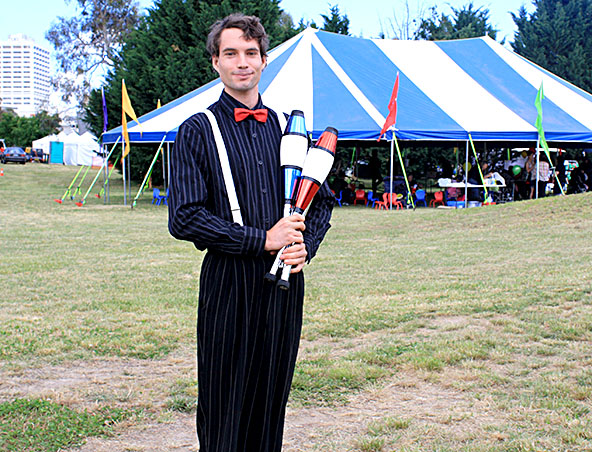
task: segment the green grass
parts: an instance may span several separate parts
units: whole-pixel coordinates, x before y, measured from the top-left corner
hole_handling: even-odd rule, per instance
[[[28,400],[20,399],[10,402],[0,403],[0,450],[29,452],[40,451],[58,451],[66,447],[77,446],[83,444],[86,437],[112,434],[115,425],[131,415],[122,409],[102,409],[95,412],[79,412],[46,400]]]
[[[191,412],[195,411],[196,407],[198,387],[197,384],[197,380],[178,379],[171,388],[169,398],[167,402],[167,408],[170,410],[182,412]]]
[[[335,210],[330,231],[313,263],[305,269],[307,283],[302,345],[290,402],[295,408],[323,406],[339,410],[354,398],[394,381],[414,381],[456,391],[466,399],[487,404],[491,417],[481,421],[476,407],[458,419],[444,414],[418,421],[412,413],[384,413],[374,436],[368,431],[330,447],[319,439],[319,450],[431,450],[478,451],[591,450],[592,368],[592,193],[463,210],[426,209],[386,212],[351,206]],[[122,205],[121,179],[116,176],[111,187],[111,205],[91,195],[82,209],[69,200],[56,204],[77,168],[33,164],[5,165],[0,186],[0,361],[4,373],[24,376],[29,369],[98,359],[158,360],[195,346],[195,320],[199,272],[202,256],[191,244],[174,240],[167,231],[167,208],[152,206],[147,193],[133,210]],[[197,390],[194,380],[181,376],[152,395],[164,410],[192,411]],[[404,428],[387,427],[393,415],[409,424]],[[85,403],[82,397],[76,411],[63,416],[77,418]],[[134,409],[134,400],[122,404]]]

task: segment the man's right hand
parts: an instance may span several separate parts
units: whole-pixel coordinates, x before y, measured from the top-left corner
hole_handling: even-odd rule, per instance
[[[303,237],[302,233],[305,229],[304,216],[300,214],[293,214],[293,215],[280,219],[273,227],[266,232],[266,240],[264,249],[267,251],[276,251],[285,246],[295,243],[303,243]]]

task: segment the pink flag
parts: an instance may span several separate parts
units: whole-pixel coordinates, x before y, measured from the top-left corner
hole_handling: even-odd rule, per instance
[[[396,123],[397,109],[397,100],[399,85],[399,72],[397,74],[390,101],[389,100],[388,108],[389,112],[381,131],[379,137],[377,141],[383,136],[388,129]]]

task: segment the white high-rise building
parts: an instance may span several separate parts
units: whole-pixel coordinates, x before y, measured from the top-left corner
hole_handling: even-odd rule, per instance
[[[50,91],[50,52],[37,44],[30,38],[22,34],[9,36],[7,41],[0,41],[0,107],[5,108],[13,108],[20,116],[31,116],[48,107]]]

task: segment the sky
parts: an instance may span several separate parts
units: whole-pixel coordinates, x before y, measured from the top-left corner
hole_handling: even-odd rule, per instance
[[[306,22],[314,21],[318,26],[322,26],[323,20],[320,14],[329,14],[331,5],[338,5],[341,15],[347,15],[350,22],[350,35],[368,38],[377,38],[382,30],[387,37],[393,37],[391,30],[395,18],[400,22],[406,18],[406,5],[409,5],[410,18],[429,17],[429,7],[436,5],[439,14],[452,15],[451,7],[458,9],[472,1],[470,0],[333,0],[328,1],[310,0],[280,0],[280,7],[291,15],[296,25],[302,18]],[[34,39],[38,45],[52,51],[51,44],[45,40],[45,34],[58,17],[73,17],[76,13],[77,0],[2,0],[2,6],[0,10],[0,41],[7,40],[9,35],[22,33]],[[475,9],[481,7],[488,9],[490,13],[490,24],[498,30],[497,41],[505,39],[507,48],[513,39],[515,28],[510,12],[516,13],[523,4],[529,12],[533,12],[532,0],[472,0]],[[54,93],[50,98],[50,109],[55,105],[57,110],[76,110],[73,104],[66,107],[60,102],[58,93]],[[147,8],[153,5],[154,0],[139,0],[141,8]],[[53,74],[57,71],[58,66],[52,58],[51,64]]]
[[[280,7],[290,13],[296,25],[302,17],[306,21],[314,21],[319,26],[324,24],[320,14],[328,14],[331,5],[338,5],[341,13],[347,15],[350,22],[350,31],[352,35],[370,38],[377,37],[382,29],[387,34],[395,17],[400,20],[404,19],[406,14],[405,4],[408,4],[412,18],[419,12],[424,11],[424,17],[428,17],[428,8],[436,4],[439,13],[451,14],[450,6],[459,8],[467,4],[472,0],[450,0],[445,1],[429,0],[333,0],[325,2],[317,0],[281,0]],[[22,0],[16,1],[4,0],[1,8],[0,23],[0,40],[6,40],[9,34],[23,33],[33,38],[37,43],[45,46],[51,51],[49,42],[44,39],[45,33],[58,16],[72,16],[75,12],[76,0],[70,0],[69,5],[63,0]],[[516,13],[523,4],[529,12],[533,11],[532,0],[473,0],[474,8],[483,7],[490,10],[490,22],[498,31],[498,41],[505,37],[507,42],[512,41],[515,28],[510,12]],[[148,7],[153,4],[153,0],[140,0],[141,7]]]

